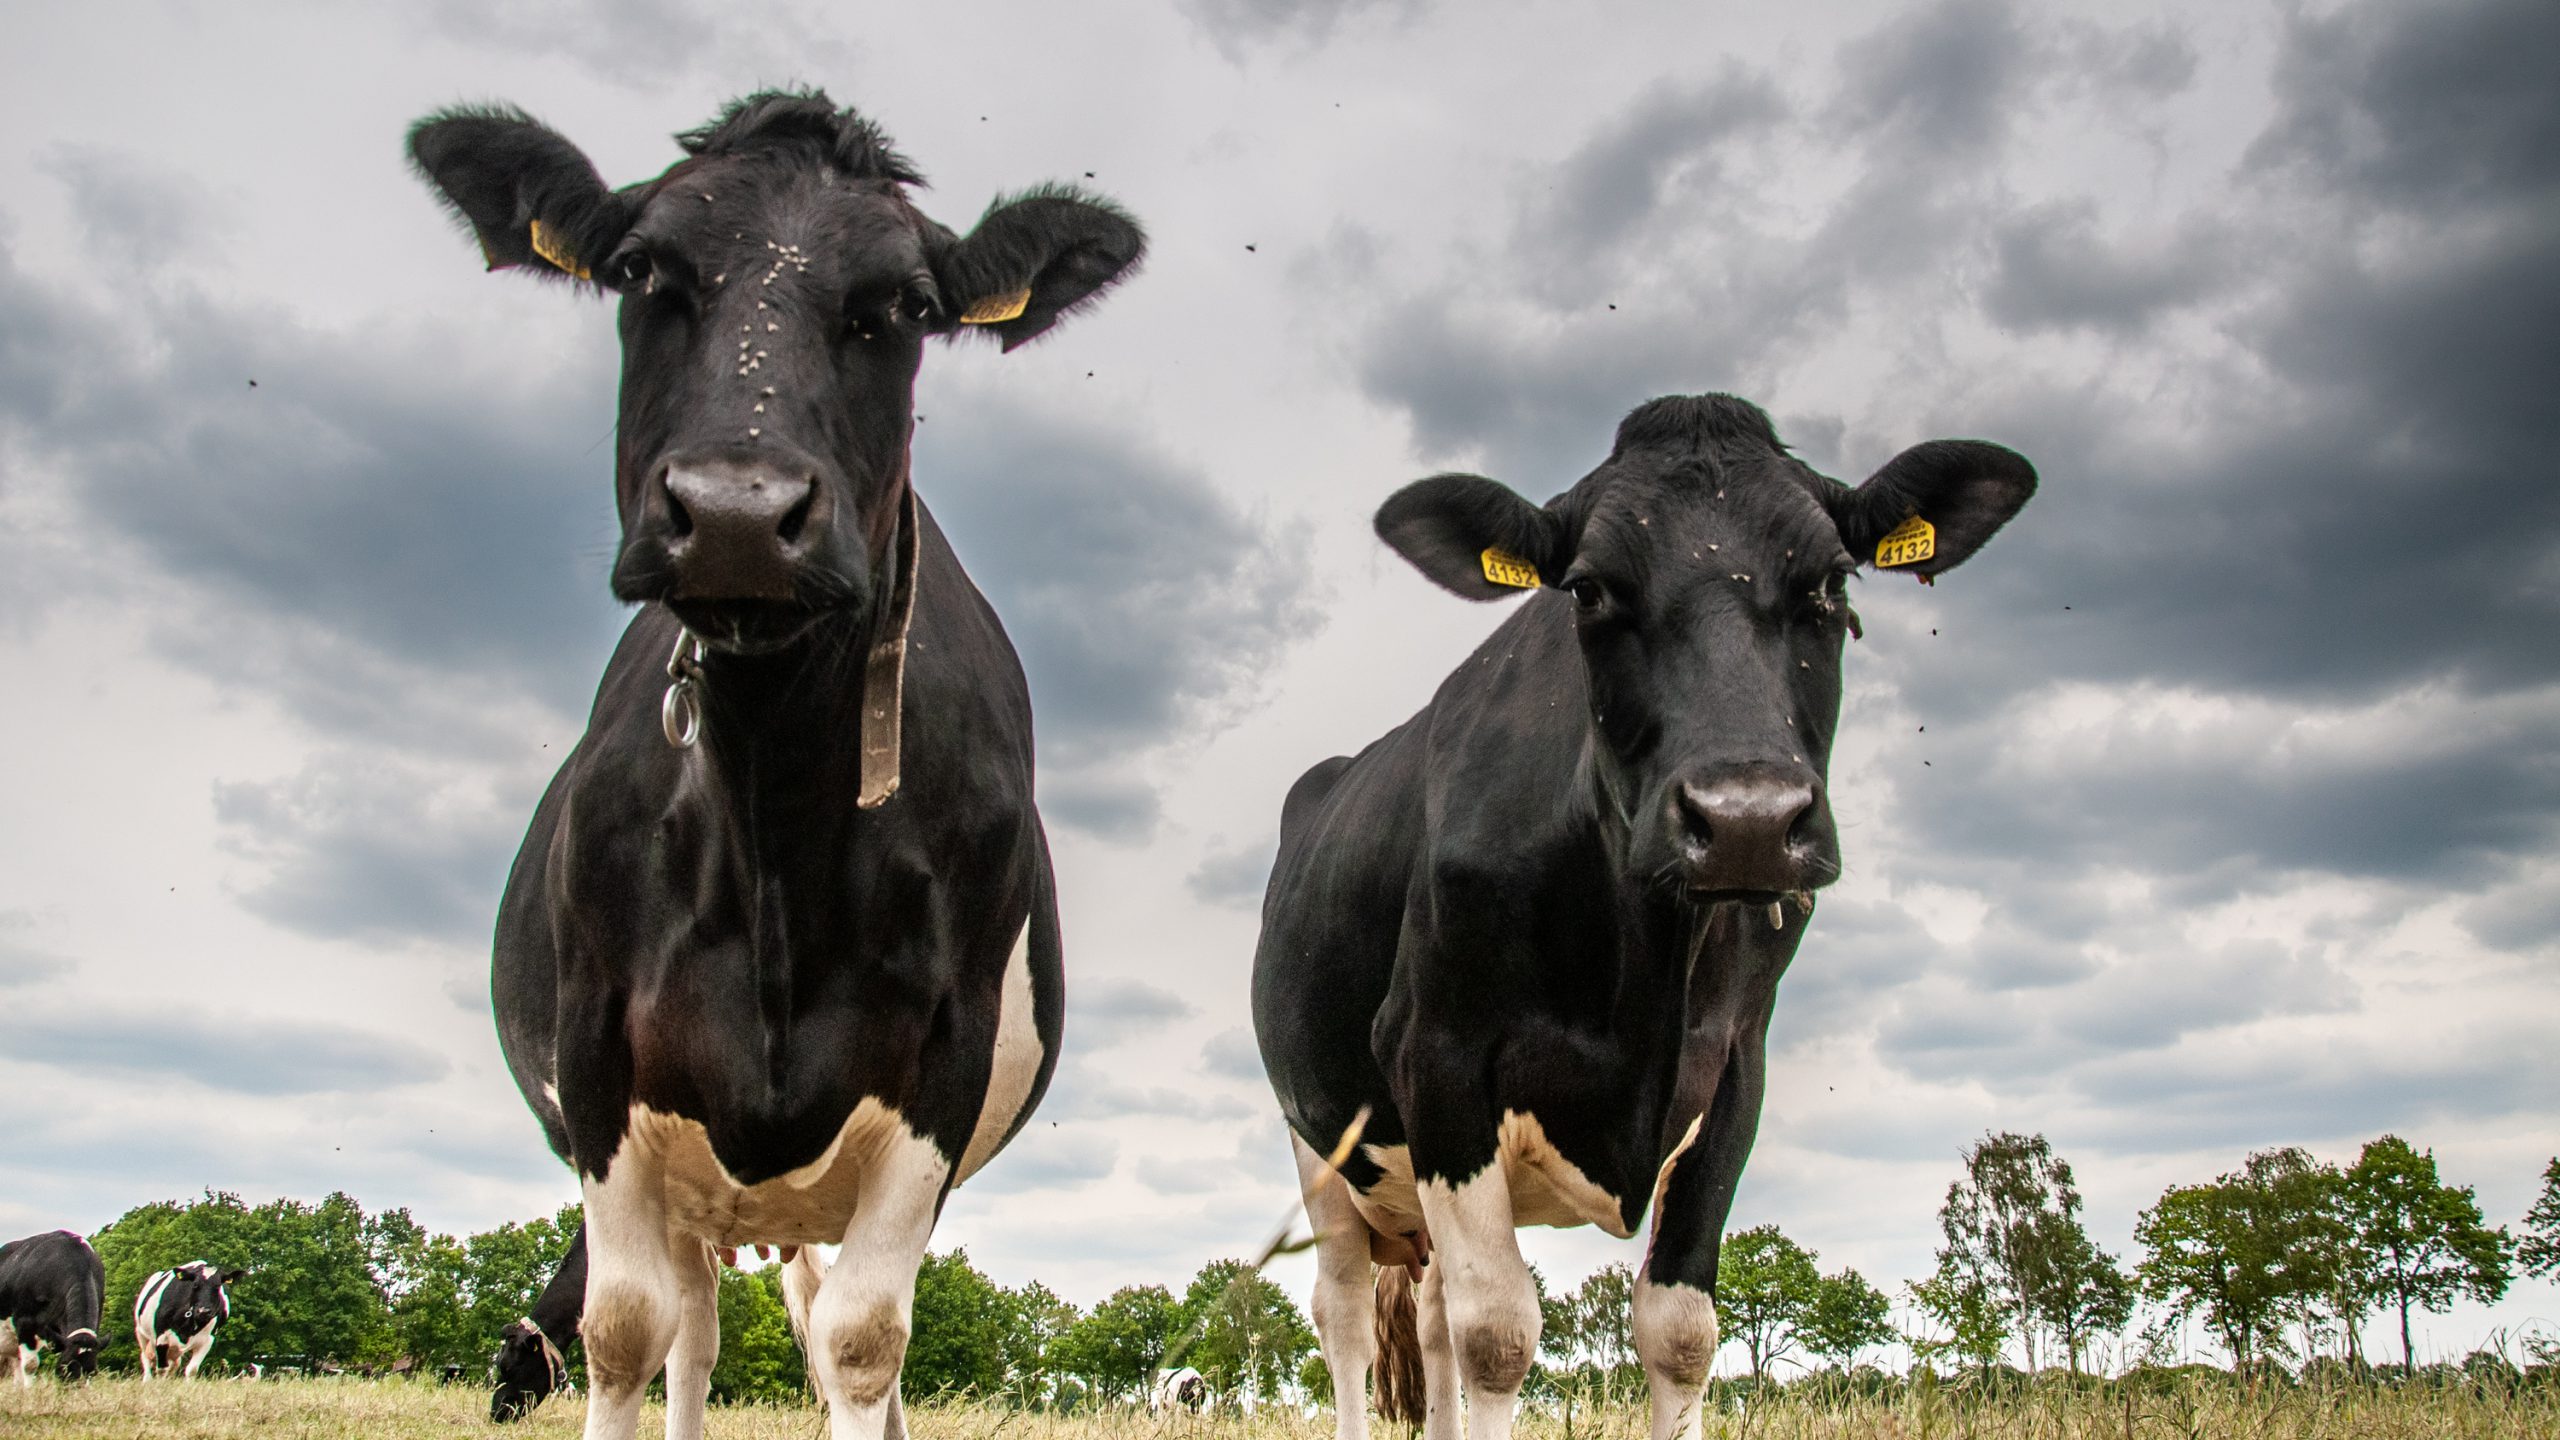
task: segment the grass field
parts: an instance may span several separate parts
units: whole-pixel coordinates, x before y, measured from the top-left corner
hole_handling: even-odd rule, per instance
[[[2542,1386],[2511,1395],[2452,1390],[2272,1389],[2252,1398],[2224,1385],[2200,1385],[2147,1395],[2047,1388],[1995,1399],[1972,1395],[1960,1386],[1833,1404],[1794,1394],[1709,1416],[1708,1440],[2073,1440],[2234,1437],[2266,1440],[2398,1440],[2402,1437],[2476,1437],[2480,1440],[2560,1440],[2560,1387]],[[551,1440],[577,1435],[584,1409],[578,1397],[552,1401],[528,1421],[504,1428],[489,1424],[485,1389],[390,1381],[310,1380],[143,1385],[131,1379],[104,1379],[79,1388],[41,1382],[32,1391],[0,1390],[0,1435],[16,1440],[165,1437],[171,1440],[423,1440],[466,1433]],[[1331,1440],[1330,1419],[1281,1414],[1148,1417],[1140,1411],[1052,1417],[989,1406],[958,1405],[911,1410],[911,1433],[923,1440]],[[1527,1411],[1519,1430],[1525,1440],[1644,1440],[1646,1419],[1636,1407],[1612,1406],[1564,1414]],[[717,1440],[814,1440],[826,1433],[822,1414],[812,1407],[714,1408],[707,1432]],[[642,1425],[643,1437],[663,1433],[655,1411]],[[1402,1440],[1396,1428],[1380,1426],[1378,1440]]]

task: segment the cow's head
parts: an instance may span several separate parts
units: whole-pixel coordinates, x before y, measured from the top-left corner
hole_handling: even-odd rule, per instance
[[[505,1423],[527,1416],[558,1388],[565,1378],[565,1362],[538,1326],[529,1319],[521,1319],[505,1327],[495,1368],[497,1380],[490,1411],[492,1422]]]
[[[229,1316],[230,1306],[226,1288],[247,1276],[245,1269],[222,1269],[205,1262],[192,1262],[176,1271],[162,1303],[165,1308],[174,1299],[176,1312],[166,1329],[186,1340]]]
[[[95,1329],[80,1328],[63,1335],[58,1362],[59,1374],[66,1379],[84,1378],[94,1373],[98,1367],[103,1342]]]
[[[1541,508],[1496,482],[1472,475],[1438,475],[1403,488],[1378,511],[1377,533],[1428,577],[1462,596],[1489,601],[1544,586],[1557,593],[1535,600],[1569,615],[1586,673],[1598,781],[1629,830],[1627,864],[1638,880],[1679,884],[1696,899],[1764,901],[1826,885],[1840,873],[1837,836],[1826,797],[1827,771],[1841,699],[1842,642],[1857,628],[1846,585],[1860,566],[1879,562],[1879,546],[1915,517],[1934,530],[1930,551],[1898,538],[1881,560],[1926,578],[1958,565],[2015,514],[2035,490],[2034,469],[2013,451],[1978,441],[1932,441],[1903,452],[1859,487],[1840,486],[1791,457],[1758,407],[1727,395],[1657,398],[1626,416],[1608,461]]]
[[[831,613],[860,619],[886,600],[904,498],[914,379],[926,337],[984,328],[1012,350],[1125,274],[1144,249],[1138,225],[1110,204],[1055,185],[996,203],[965,237],[924,216],[908,195],[922,178],[871,122],[815,93],[751,95],[710,124],[677,137],[689,156],[652,181],[612,190],[570,141],[513,108],[457,108],[420,121],[408,138],[416,166],[472,227],[492,267],[523,267],[619,294],[623,359],[616,466],[622,537],[612,588],[626,602],[664,601],[714,649],[777,649]]]

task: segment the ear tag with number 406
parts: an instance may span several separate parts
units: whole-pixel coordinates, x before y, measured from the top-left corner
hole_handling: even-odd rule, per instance
[[[1935,529],[1931,523],[1915,514],[1908,518],[1882,538],[1876,550],[1874,562],[1879,568],[1891,568],[1916,564],[1932,558],[1935,552]]]
[[[1537,568],[1526,560],[1497,547],[1487,547],[1481,552],[1480,559],[1485,578],[1493,584],[1513,588],[1536,589],[1542,584]]]

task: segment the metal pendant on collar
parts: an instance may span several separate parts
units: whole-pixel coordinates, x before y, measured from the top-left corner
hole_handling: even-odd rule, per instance
[[[702,641],[689,630],[680,629],[679,636],[666,664],[666,672],[670,682],[662,697],[661,716],[663,734],[670,744],[681,749],[693,746],[699,736],[701,721],[701,668],[704,652]]]

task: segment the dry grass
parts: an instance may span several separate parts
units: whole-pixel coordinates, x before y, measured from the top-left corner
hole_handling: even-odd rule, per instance
[[[2513,1396],[2452,1391],[2272,1390],[2252,1398],[2215,1384],[2134,1397],[2050,1388],[1998,1399],[1975,1397],[1958,1388],[1828,1405],[1797,1395],[1709,1415],[1707,1440],[2211,1440],[2413,1440],[2422,1437],[2492,1440],[2560,1440],[2560,1392],[2547,1386]],[[527,1422],[501,1429],[488,1423],[482,1388],[333,1379],[173,1384],[107,1378],[78,1388],[41,1381],[33,1391],[0,1390],[0,1435],[15,1440],[157,1440],[422,1440],[471,1432],[514,1440],[556,1440],[577,1434],[584,1409],[577,1397],[551,1402]],[[1155,1418],[1130,1411],[1060,1418],[963,1404],[919,1409],[910,1415],[915,1440],[1331,1440],[1331,1421],[1268,1411],[1252,1419],[1220,1414]],[[1522,1416],[1522,1440],[1646,1440],[1645,1415],[1635,1406],[1608,1406],[1565,1414],[1533,1409]],[[715,1408],[708,1433],[722,1440],[820,1440],[826,1427],[815,1408]],[[662,1422],[653,1413],[640,1434],[659,1435]],[[1379,1440],[1404,1440],[1393,1427],[1379,1426]]]

